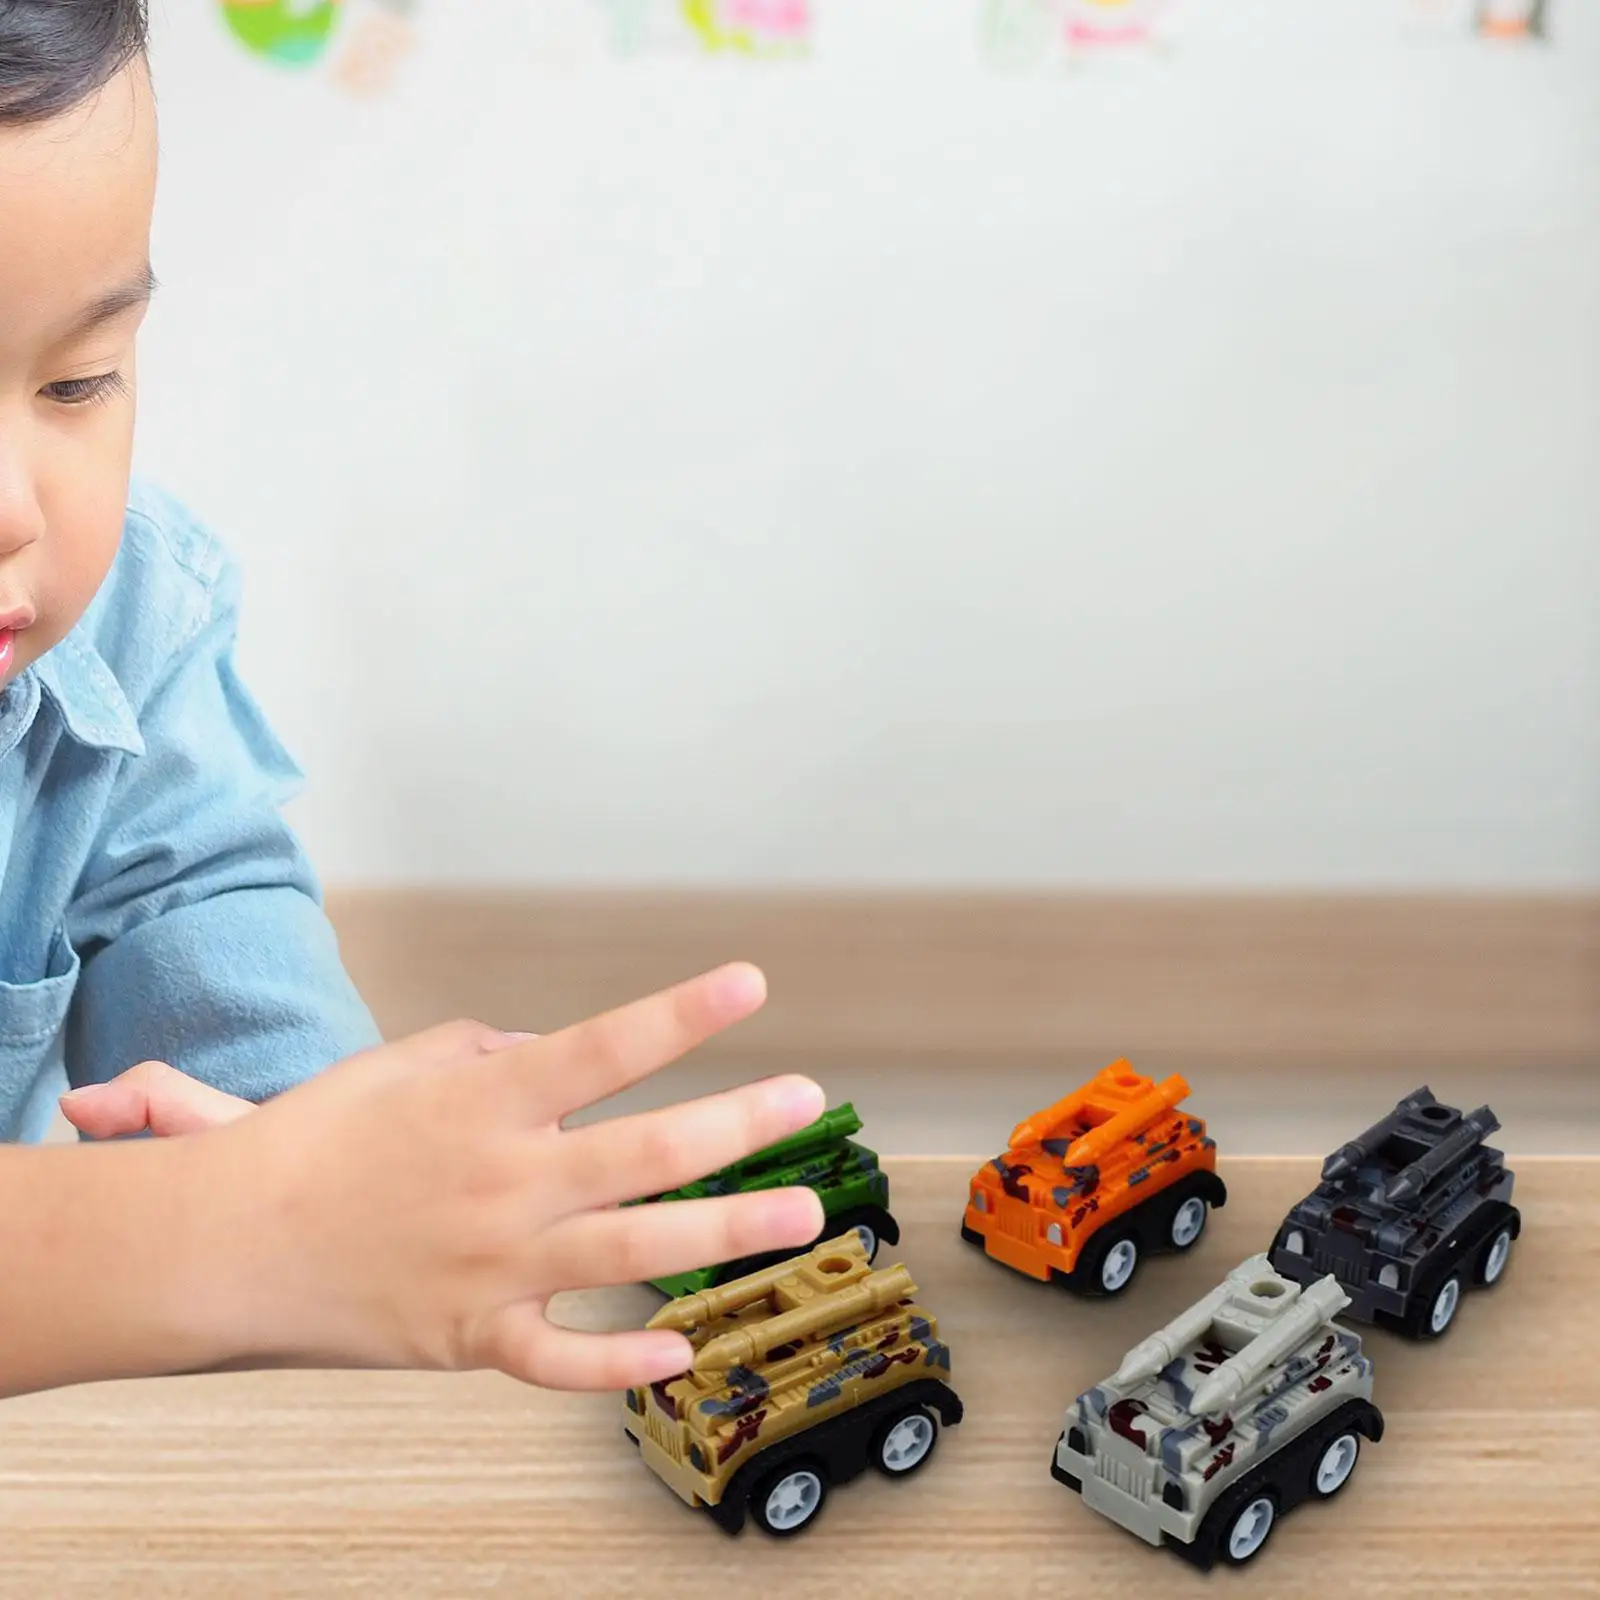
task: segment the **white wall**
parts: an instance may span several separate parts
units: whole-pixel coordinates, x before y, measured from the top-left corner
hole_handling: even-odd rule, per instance
[[[166,154],[156,267],[166,283],[146,336],[140,465],[183,493],[231,541],[249,573],[245,665],[313,781],[294,814],[330,880],[1595,886],[1600,873],[1600,6],[1559,0],[1548,45],[1504,48],[1418,21],[1425,0],[1180,0],[1163,59],[998,72],[980,57],[977,0],[822,0],[809,61],[610,56],[594,0],[419,0],[419,43],[386,96],[357,100],[326,69],[276,70],[236,47],[201,0],[166,0],[157,55]]]

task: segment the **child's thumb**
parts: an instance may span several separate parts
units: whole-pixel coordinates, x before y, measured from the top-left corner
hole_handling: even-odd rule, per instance
[[[235,1120],[254,1108],[251,1102],[232,1096],[177,1071],[165,1062],[149,1061],[136,1065],[108,1082],[83,1086],[62,1096],[59,1103],[65,1117],[79,1131],[93,1138],[113,1138],[146,1131],[161,1137],[202,1130]]]

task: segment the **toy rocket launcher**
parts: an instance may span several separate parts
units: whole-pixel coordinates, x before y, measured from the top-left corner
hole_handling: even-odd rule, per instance
[[[1178,1110],[1190,1087],[1176,1074],[1159,1083],[1134,1071],[1126,1060],[1117,1060],[1082,1087],[1013,1128],[1007,1150],[973,1175],[961,1236],[1000,1263],[1029,1276],[1091,1294],[1117,1294],[1129,1284],[1143,1255],[1188,1250],[1201,1238],[1210,1208],[1226,1204],[1226,1188],[1215,1172],[1216,1150],[1202,1120]]]

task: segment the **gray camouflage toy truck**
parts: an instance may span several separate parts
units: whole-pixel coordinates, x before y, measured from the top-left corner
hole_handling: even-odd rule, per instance
[[[1242,1262],[1217,1288],[1127,1353],[1117,1373],[1080,1395],[1068,1410],[1051,1466],[1052,1477],[1081,1495],[1085,1504],[1154,1546],[1166,1546],[1204,1571],[1220,1560],[1238,1566],[1260,1553],[1278,1519],[1306,1499],[1328,1499],[1339,1491],[1355,1471],[1362,1439],[1381,1440],[1384,1419],[1372,1400],[1372,1363],[1362,1352],[1360,1337],[1331,1321],[1350,1298],[1331,1275],[1303,1288],[1273,1271],[1264,1253]]]
[[[1302,1285],[1331,1273],[1350,1296],[1350,1319],[1385,1326],[1411,1339],[1436,1339],[1451,1326],[1464,1290],[1499,1282],[1521,1228],[1520,1212],[1510,1203],[1514,1180],[1502,1152],[1484,1142],[1500,1125],[1487,1104],[1468,1114],[1441,1104],[1426,1086],[1403,1098],[1388,1116],[1326,1158],[1318,1187],[1291,1209],[1278,1231],[1269,1256],[1275,1271]]]

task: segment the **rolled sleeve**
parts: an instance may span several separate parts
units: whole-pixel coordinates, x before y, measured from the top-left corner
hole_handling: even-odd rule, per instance
[[[67,919],[67,932],[82,964],[65,1037],[67,1077],[73,1086],[104,1081],[142,1060],[158,1059],[225,1092],[260,1102],[380,1039],[375,1022],[345,971],[314,871],[280,809],[300,786],[301,776],[238,675],[235,659],[238,581],[231,567],[222,574],[201,627],[174,658],[138,715],[146,753],[126,761]]]

